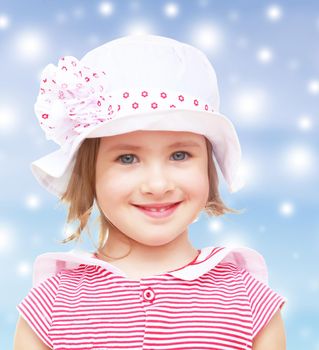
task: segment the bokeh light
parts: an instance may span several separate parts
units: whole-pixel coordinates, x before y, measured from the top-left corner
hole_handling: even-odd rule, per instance
[[[282,157],[282,161],[285,168],[285,171],[291,178],[308,176],[312,175],[315,165],[315,157],[313,151],[308,146],[300,145],[293,145],[286,148],[283,153]]]
[[[99,13],[103,16],[109,16],[113,14],[114,8],[113,4],[110,2],[101,2],[99,5]]]
[[[0,222],[0,254],[6,254],[12,251],[13,247],[13,243],[14,232],[13,228],[9,225],[5,223]]]
[[[15,46],[18,57],[19,60],[24,61],[33,61],[37,60],[41,58],[46,54],[48,47],[48,42],[43,35],[43,31],[39,30],[34,30],[30,31],[26,30],[25,31],[18,33],[15,39]]]
[[[283,201],[279,206],[279,213],[283,216],[284,216],[288,217],[293,215],[295,210],[294,204],[293,203],[288,201]]]
[[[134,22],[136,23],[131,23],[127,26],[125,35],[136,35],[153,34],[154,30],[152,29],[151,25],[146,22]]]
[[[251,89],[247,89],[240,87],[239,91],[235,95],[233,99],[233,108],[234,114],[238,116],[241,122],[243,122],[248,125],[252,125],[260,123],[262,114],[265,111],[267,98],[266,99],[266,94],[262,89],[258,88]]]
[[[301,115],[298,119],[298,127],[300,130],[307,131],[312,129],[313,125],[313,121],[311,116],[307,115]]]
[[[5,135],[4,134],[10,135],[17,127],[17,118],[16,113],[12,107],[4,105],[0,103],[0,136],[1,134]]]
[[[223,228],[223,224],[221,220],[217,219],[210,219],[209,221],[209,225],[208,225],[211,232],[215,234],[219,234],[221,232]]]
[[[166,3],[164,7],[164,11],[165,15],[169,18],[173,18],[177,16],[178,16],[179,12],[179,8],[177,4],[175,3]]]
[[[10,20],[8,16],[9,15],[3,14],[0,13],[0,30],[4,30],[8,28],[10,25]]]
[[[201,23],[194,25],[192,35],[194,45],[202,49],[203,50],[216,53],[221,49],[223,42],[223,34],[221,29],[217,25],[213,25],[209,23]]]
[[[282,12],[282,8],[278,5],[275,4],[268,7],[266,13],[267,18],[271,21],[279,21],[282,17],[283,13]]]
[[[308,90],[310,94],[314,95],[318,95],[319,93],[319,80],[311,80],[310,82],[309,80],[308,86]]]
[[[271,49],[265,47],[260,49],[259,49],[257,53],[257,58],[259,62],[264,63],[268,63],[272,61],[273,61],[273,53]]]
[[[240,165],[238,170],[240,178],[242,178],[247,185],[247,189],[248,191],[248,187],[252,189],[257,187],[258,185],[258,166],[256,158],[253,159],[252,157],[248,158],[248,156],[244,156],[246,157],[243,157]]]
[[[228,233],[224,236],[218,236],[220,237],[219,244],[220,246],[224,246],[230,248],[234,248],[247,247],[251,246],[250,242],[247,241],[247,240],[241,232],[226,232]]]
[[[17,265],[17,275],[23,277],[30,277],[32,272],[32,267],[30,262],[22,261]]]
[[[39,196],[38,196],[34,194],[31,194],[27,196],[25,201],[26,207],[32,210],[38,209],[39,208],[41,204],[41,200],[40,200]]]

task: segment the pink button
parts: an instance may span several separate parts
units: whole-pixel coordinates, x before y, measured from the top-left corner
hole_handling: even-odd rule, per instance
[[[143,292],[143,296],[145,300],[149,301],[153,301],[155,298],[155,294],[152,288],[148,287],[150,288],[145,289]]]

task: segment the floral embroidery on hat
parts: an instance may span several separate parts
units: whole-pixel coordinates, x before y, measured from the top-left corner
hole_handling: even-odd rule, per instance
[[[162,92],[161,95],[162,98],[166,98],[167,96],[168,95],[164,92]]]
[[[40,90],[35,106],[35,110],[41,126],[45,131],[47,139],[51,139],[62,146],[66,140],[70,141],[76,136],[89,127],[99,124],[105,121],[105,111],[108,104],[104,97],[100,96],[100,93],[104,88],[97,73],[84,66],[75,58],[71,56],[67,56],[60,59],[57,66],[50,64],[46,67],[42,73]]]
[[[147,97],[148,96],[148,92],[146,91],[144,91],[140,94],[144,97]]]

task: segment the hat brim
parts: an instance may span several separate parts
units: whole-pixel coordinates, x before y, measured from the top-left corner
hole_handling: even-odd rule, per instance
[[[230,192],[235,192],[244,186],[244,182],[238,172],[241,159],[241,148],[236,131],[231,121],[225,116],[216,112],[194,111],[178,109],[179,110],[155,111],[151,113],[135,114],[128,115],[110,120],[106,123],[99,125],[85,133],[80,134],[74,141],[71,148],[67,150],[61,148],[35,161],[31,165],[32,172],[39,182],[43,186],[50,192],[60,197],[66,190],[75,162],[77,151],[82,143],[87,138],[91,138],[111,136],[141,130],[181,131],[185,131],[197,133],[206,136],[212,145],[214,155]]]

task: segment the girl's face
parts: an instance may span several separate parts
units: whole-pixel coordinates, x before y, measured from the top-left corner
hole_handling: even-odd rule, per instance
[[[96,165],[96,191],[98,204],[106,217],[117,229],[117,234],[126,235],[140,244],[151,246],[158,246],[166,244],[174,240],[183,233],[187,232],[187,228],[196,218],[207,202],[209,191],[207,150],[204,136],[189,132],[155,131],[137,131],[129,133],[101,138]],[[170,216],[158,219],[149,216],[135,206],[159,203],[175,203],[181,202]],[[115,229],[110,228],[110,236]],[[180,145],[172,145],[179,141]]]

